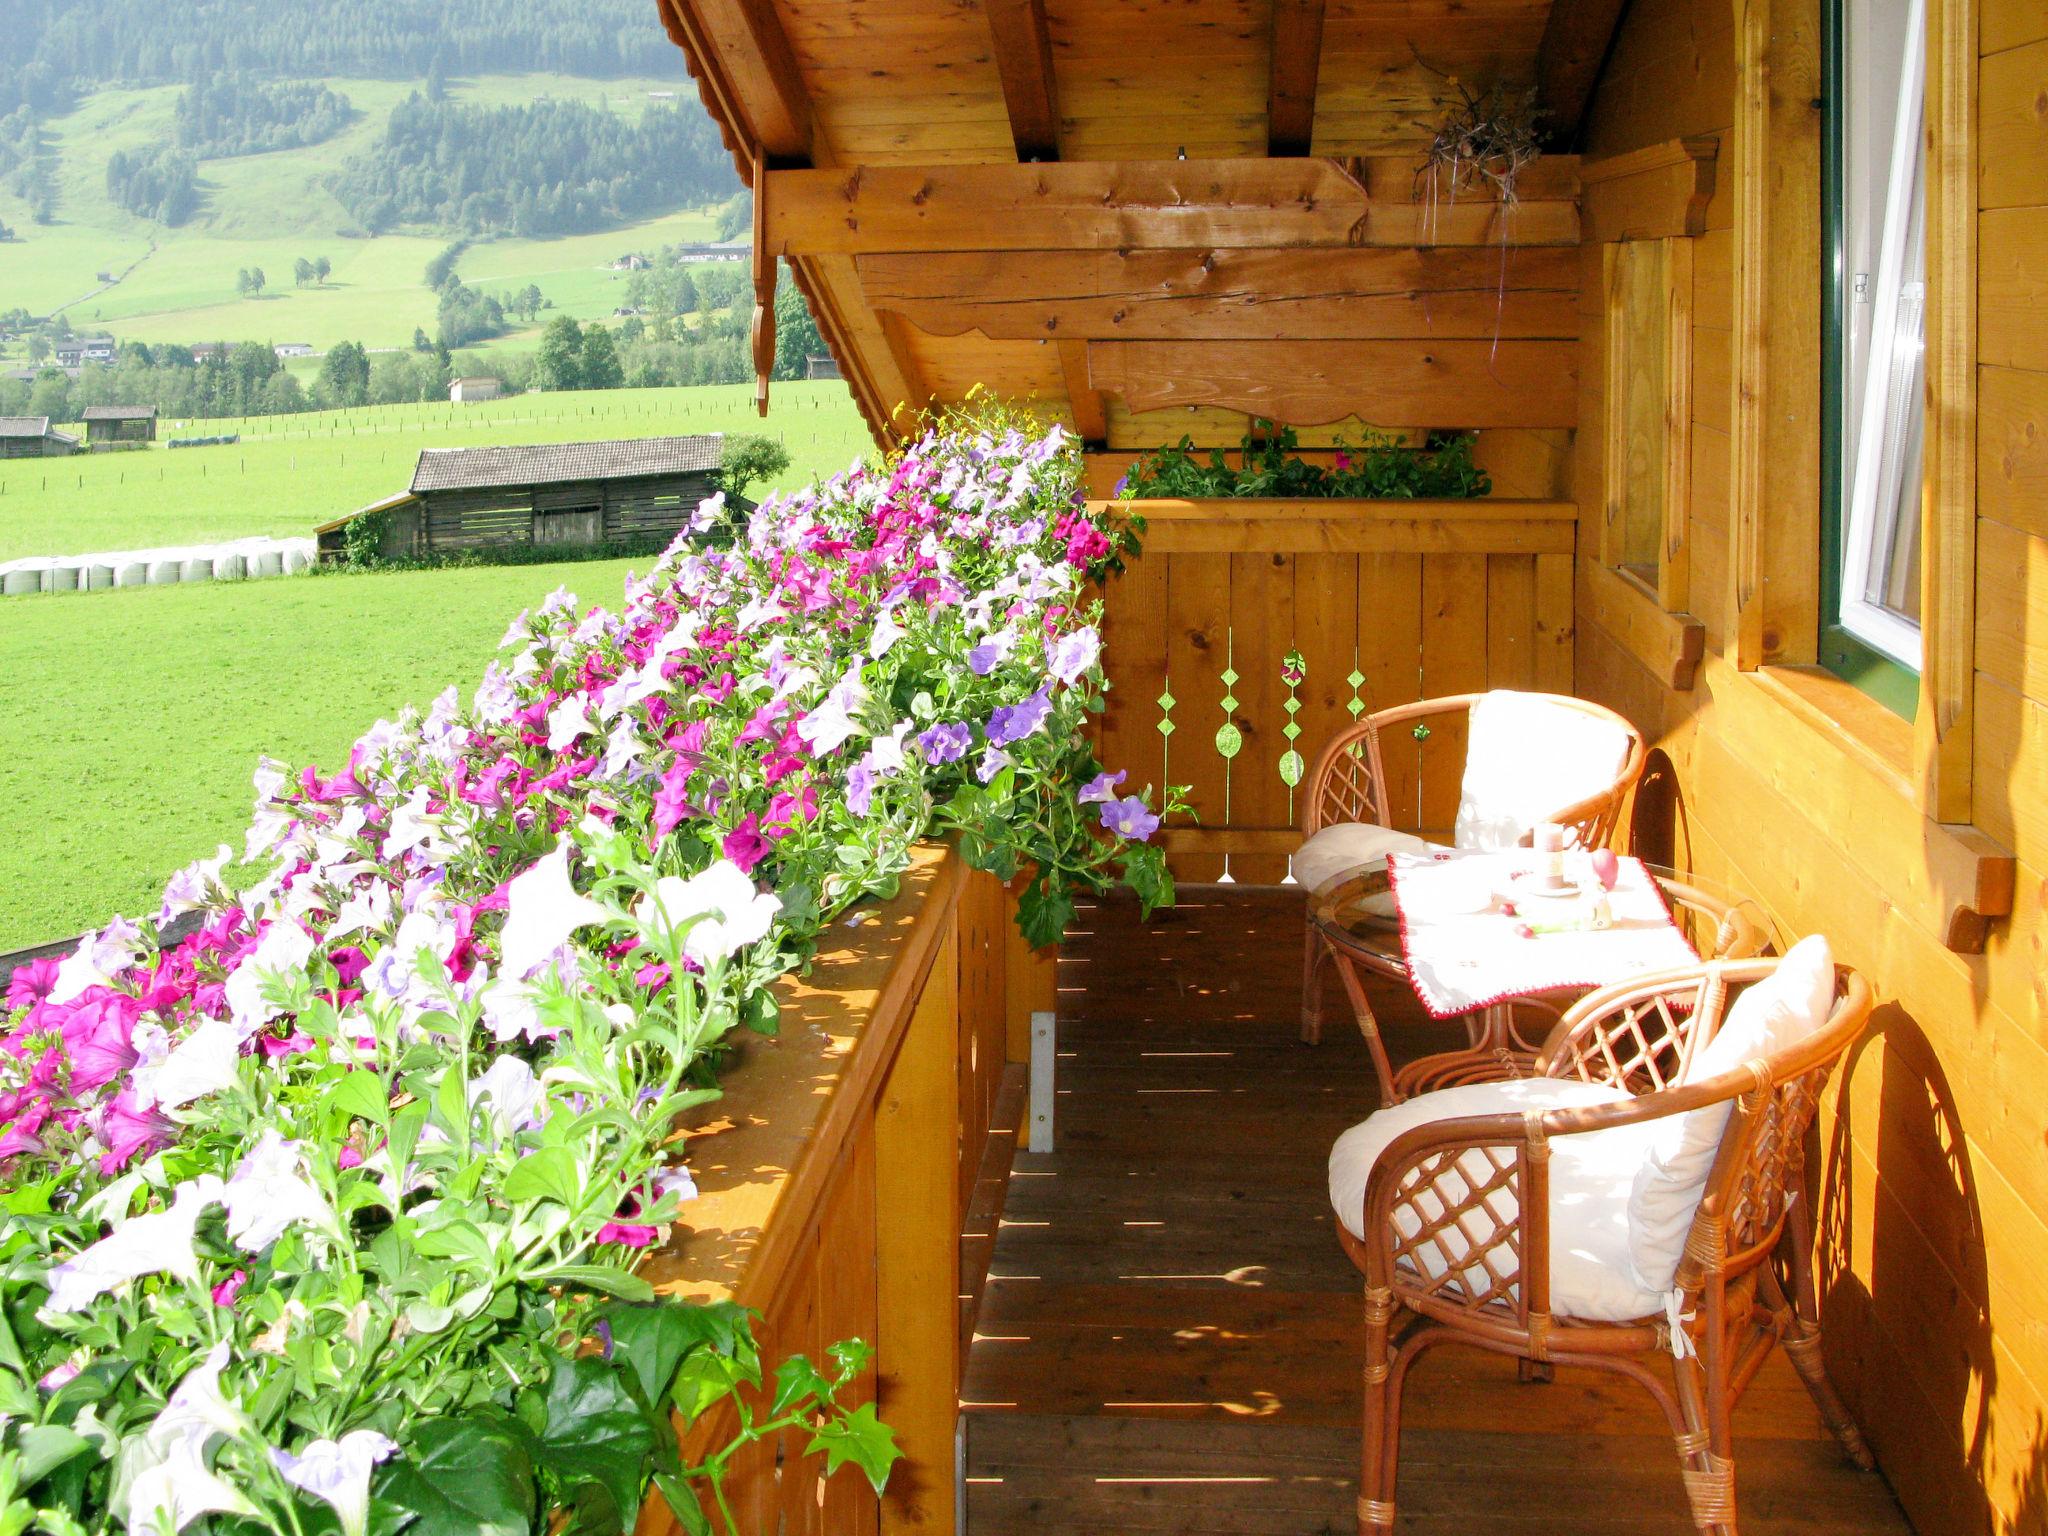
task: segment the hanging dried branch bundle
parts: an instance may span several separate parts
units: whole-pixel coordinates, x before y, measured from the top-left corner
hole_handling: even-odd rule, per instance
[[[1454,202],[1459,194],[1483,186],[1491,188],[1503,208],[1512,208],[1517,201],[1516,182],[1521,169],[1540,156],[1539,124],[1546,111],[1538,106],[1535,86],[1518,92],[1505,91],[1497,82],[1482,97],[1452,75],[1443,77],[1456,98],[1440,97],[1445,113],[1416,175],[1416,196],[1435,205],[1440,196]]]

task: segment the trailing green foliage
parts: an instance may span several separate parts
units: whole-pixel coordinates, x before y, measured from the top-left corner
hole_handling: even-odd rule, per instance
[[[1466,499],[1490,494],[1490,477],[1473,462],[1474,437],[1470,434],[1433,434],[1423,447],[1409,447],[1392,435],[1368,430],[1357,445],[1340,439],[1330,467],[1309,463],[1299,457],[1297,433],[1291,427],[1273,433],[1270,423],[1255,421],[1240,443],[1240,468],[1228,464],[1224,450],[1213,450],[1207,463],[1200,461],[1189,437],[1172,447],[1159,449],[1135,462],[1119,487],[1119,494],[1137,498],[1202,499],[1256,497],[1271,498]]]

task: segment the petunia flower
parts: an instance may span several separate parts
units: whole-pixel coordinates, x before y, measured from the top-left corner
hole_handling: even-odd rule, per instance
[[[148,1049],[138,1049],[139,1061],[129,1077],[139,1109],[175,1109],[230,1087],[236,1080],[245,1035],[232,1020],[207,1018],[159,1059]],[[137,1030],[138,1046],[145,1039],[141,1030]]]
[[[1075,796],[1078,803],[1107,803],[1115,800],[1117,787],[1127,778],[1127,772],[1121,770],[1111,773],[1106,771],[1099,774],[1080,789]]]
[[[294,918],[284,917],[272,921],[227,980],[225,996],[235,1023],[246,1037],[275,1017],[282,1010],[264,996],[265,980],[276,977],[290,977],[301,973],[318,944]]]
[[[782,905],[778,896],[757,890],[751,879],[732,862],[721,860],[688,880],[666,875],[635,906],[632,913],[644,932],[659,932],[672,946],[685,922],[690,924],[680,939],[683,953],[706,967],[765,937]]]
[[[54,987],[61,962],[52,956],[19,964],[11,974],[5,997],[6,1008],[10,1010],[30,1007],[44,1000]]]
[[[531,1066],[517,1056],[506,1054],[497,1057],[486,1071],[467,1085],[468,1103],[473,1113],[480,1101],[488,1104],[487,1115],[494,1140],[502,1142],[520,1129],[538,1126],[540,1119],[538,1111],[545,1101],[545,1094]]]
[[[1100,814],[1101,825],[1121,837],[1134,841],[1146,841],[1160,825],[1160,818],[1149,809],[1142,797],[1131,796],[1120,799],[1112,799],[1103,804]]]
[[[1012,760],[1009,754],[1000,747],[991,745],[984,752],[976,767],[975,774],[978,781],[986,786],[1005,768],[1011,766]]]
[[[344,1240],[339,1220],[323,1194],[304,1177],[302,1151],[298,1144],[282,1137],[274,1127],[267,1127],[228,1180],[222,1199],[228,1211],[227,1236],[251,1255],[262,1253],[294,1226],[312,1226],[339,1241]]]
[[[165,927],[180,913],[204,908],[211,894],[220,889],[221,872],[232,857],[230,846],[222,842],[213,858],[196,860],[172,876],[164,890],[160,907],[154,921],[159,930]]]
[[[916,739],[928,762],[941,763],[957,761],[964,756],[972,741],[972,731],[965,723],[941,722],[920,734]]]
[[[846,804],[855,815],[865,816],[870,813],[874,789],[879,778],[874,765],[874,753],[870,751],[857,760],[848,771],[846,785]]]
[[[992,713],[987,729],[988,741],[995,746],[1005,746],[1034,734],[1043,728],[1051,711],[1049,690],[1041,689],[1016,705],[999,707]]]
[[[1071,686],[1097,661],[1101,650],[1099,634],[1092,626],[1085,626],[1060,637],[1051,647],[1048,656],[1048,671],[1061,682]]]
[[[170,1208],[133,1217],[119,1224],[109,1235],[49,1270],[50,1310],[61,1313],[81,1311],[97,1297],[116,1286],[150,1273],[167,1272],[191,1283],[199,1279],[199,1261],[193,1247],[196,1227],[206,1209],[222,1201],[226,1187],[218,1175],[205,1174],[177,1186]]]
[[[994,633],[971,649],[966,657],[969,669],[975,676],[988,676],[1010,653],[1016,644],[1017,634],[1010,630],[1002,630]]]
[[[339,1441],[321,1438],[296,1455],[281,1449],[272,1449],[271,1458],[281,1476],[290,1484],[328,1503],[335,1510],[343,1536],[364,1536],[369,1510],[369,1486],[374,1466],[398,1452],[397,1443],[379,1432],[360,1428],[343,1435]]]
[[[608,922],[608,910],[574,890],[568,871],[569,842],[564,840],[509,883],[507,920],[499,940],[501,972],[513,980],[526,978],[564,944],[578,928]]]
[[[896,621],[892,610],[884,608],[877,617],[869,639],[868,654],[871,659],[882,659],[908,631]]]
[[[581,736],[591,733],[593,727],[588,717],[588,698],[580,694],[564,697],[549,713],[547,747],[550,752],[559,753],[573,745]]]
[[[722,839],[721,851],[741,872],[749,874],[766,857],[771,845],[761,832],[759,814],[750,812]]]

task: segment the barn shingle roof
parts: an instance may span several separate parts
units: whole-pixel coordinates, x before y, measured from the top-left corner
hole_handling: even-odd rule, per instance
[[[0,416],[0,438],[41,437],[48,435],[49,420],[48,416]]]
[[[157,413],[154,407],[127,405],[88,406],[83,413],[83,418],[88,421],[153,419]]]
[[[410,489],[414,493],[464,489],[616,479],[710,471],[722,466],[723,446],[721,433],[605,442],[425,450],[420,455]]]

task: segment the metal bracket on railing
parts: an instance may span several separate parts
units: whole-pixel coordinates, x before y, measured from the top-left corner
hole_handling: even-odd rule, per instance
[[[1055,1014],[1050,1011],[1035,1011],[1031,1018],[1029,1073],[1029,1123],[1026,1148],[1033,1153],[1046,1153],[1053,1150],[1056,1040]]]

